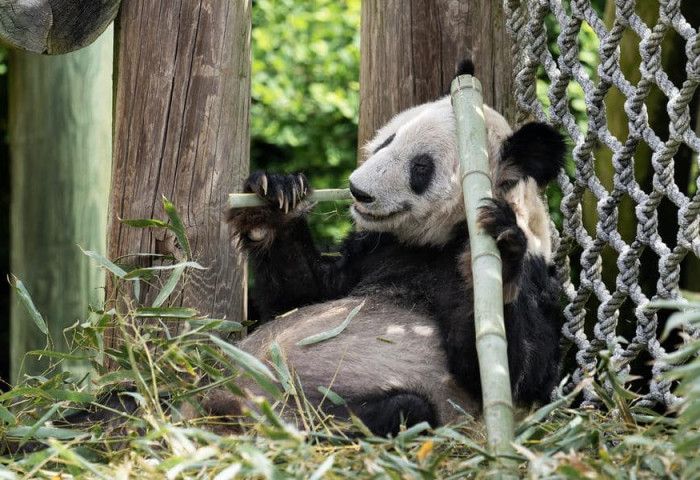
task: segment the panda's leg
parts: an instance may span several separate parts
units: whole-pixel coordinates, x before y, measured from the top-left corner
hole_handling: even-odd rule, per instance
[[[339,296],[346,293],[350,289],[349,277],[344,270],[346,265],[341,258],[321,255],[315,246],[305,218],[310,206],[303,201],[310,189],[304,174],[278,174],[258,171],[250,175],[244,186],[245,192],[255,193],[268,202],[270,206],[229,210],[228,220],[233,232],[243,249],[247,251],[257,286],[254,297],[262,322],[270,320],[275,316],[300,306]]]
[[[404,391],[390,391],[381,394],[355,399],[342,406],[324,406],[324,412],[342,418],[347,418],[349,411],[356,415],[373,434],[380,436],[397,435],[402,425],[409,427],[425,421],[433,427],[437,426],[437,415],[434,406],[422,395],[416,392]]]

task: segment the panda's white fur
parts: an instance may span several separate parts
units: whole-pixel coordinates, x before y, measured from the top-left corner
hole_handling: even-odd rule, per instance
[[[364,146],[365,162],[350,175],[350,182],[377,199],[368,206],[356,203],[349,209],[358,228],[376,231],[390,231],[407,243],[419,245],[442,245],[448,240],[453,226],[465,218],[459,174],[460,167],[454,113],[449,96],[436,101],[421,105],[398,114],[376,132],[375,137]],[[549,260],[551,253],[549,217],[540,189],[534,179],[524,179],[503,196],[518,212],[518,222],[528,237],[530,252],[543,255]],[[417,198],[408,186],[407,165],[402,159],[410,158],[415,151],[428,152],[435,158],[449,159],[450,163],[442,169],[428,192]],[[487,148],[492,172],[497,172],[501,146],[512,131],[506,120],[489,106],[484,106],[485,124],[487,128]],[[392,142],[377,151],[385,140],[395,134]],[[412,212],[405,212],[405,205],[410,203],[413,207]]]
[[[243,247],[250,252],[251,265],[256,274],[260,326],[238,346],[261,359],[270,361],[270,344],[278,344],[311,403],[338,415],[353,411],[377,433],[396,433],[400,420],[445,424],[460,416],[451,401],[477,416],[480,402],[480,384],[474,343],[470,269],[463,264],[470,258],[464,223],[454,114],[448,97],[401,112],[377,132],[365,149],[367,159],[349,177],[357,199],[350,210],[359,230],[346,240],[338,257],[321,256],[313,246],[304,218],[307,207],[301,202],[287,214],[281,204],[295,205],[308,184],[303,176],[255,172],[245,186],[269,201],[271,206],[230,212],[230,221]],[[558,286],[547,266],[550,259],[549,218],[540,188],[560,170],[563,147],[560,136],[548,127],[538,124],[514,135],[504,118],[485,106],[489,157],[497,202],[483,212],[482,222],[502,248],[512,382],[516,399],[522,403],[544,400],[556,381],[558,356]],[[205,409],[217,414],[236,414],[251,403],[219,389],[204,400]],[[364,306],[341,334],[322,342],[299,347],[298,340],[339,326],[353,308],[364,301]],[[419,194],[412,186],[411,160],[418,154],[430,159],[434,168]],[[347,401],[344,407],[332,406],[322,390],[327,387]],[[241,379],[240,384],[253,396],[264,393],[251,380]],[[295,418],[294,400],[283,409],[290,418]],[[274,316],[296,308],[281,319]]]

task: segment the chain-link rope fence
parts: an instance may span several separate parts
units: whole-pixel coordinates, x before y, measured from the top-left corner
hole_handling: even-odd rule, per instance
[[[661,404],[672,406],[677,400],[671,392],[671,382],[661,376],[666,366],[656,360],[668,357],[668,345],[659,342],[659,310],[649,305],[655,299],[680,299],[681,264],[690,254],[700,258],[699,218],[700,208],[700,183],[695,172],[690,186],[679,186],[674,179],[674,158],[683,144],[691,149],[693,162],[697,165],[700,140],[691,127],[691,104],[700,80],[700,36],[681,13],[681,0],[662,0],[658,2],[658,22],[648,26],[636,12],[634,0],[615,0],[615,18],[609,29],[588,0],[504,0],[508,30],[513,40],[518,121],[533,117],[564,129],[573,141],[574,178],[561,174],[563,229],[554,245],[567,301],[563,331],[566,349],[574,348],[575,365],[569,388],[594,372],[601,351],[611,351],[614,364],[620,372],[629,373],[634,360],[640,364],[650,382],[643,389],[642,406]],[[685,75],[682,84],[674,85],[662,66],[662,41],[674,29],[685,42]],[[623,74],[620,65],[622,35],[632,29],[638,37],[641,78],[634,84]],[[659,89],[667,99],[666,109],[670,120],[667,138],[662,138],[650,125],[646,102],[653,89]],[[613,88],[625,96],[624,106],[629,132],[624,138],[614,135],[609,127],[605,100]],[[581,63],[579,35],[586,23],[599,39],[597,72],[590,76]],[[624,198],[633,201],[636,218],[636,233],[633,238],[623,236],[618,229],[620,208]],[[661,235],[659,229],[659,206],[668,200],[673,204],[678,228],[674,239]],[[567,90],[572,83],[579,84],[585,94],[586,126],[579,126],[572,111]],[[652,150],[650,185],[641,185],[635,175],[638,149],[644,143]],[[599,153],[605,147],[612,153],[613,178],[604,181],[596,170]],[[550,80],[547,95],[551,104],[546,110],[538,99],[536,88],[538,69]],[[549,49],[546,22],[558,23],[557,49]],[[603,258],[607,254],[615,260],[605,268],[616,268],[613,281],[604,282]],[[658,271],[649,288],[643,279],[644,268]],[[584,391],[584,402],[596,403],[596,394],[591,388]],[[586,324],[587,311],[595,311],[595,322]],[[587,230],[584,212],[596,217]],[[625,329],[634,330],[621,340],[621,331]],[[595,208],[584,209],[586,201]]]

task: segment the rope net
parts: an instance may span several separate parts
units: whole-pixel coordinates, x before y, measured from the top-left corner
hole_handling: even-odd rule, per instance
[[[658,338],[665,313],[649,303],[659,299],[680,299],[681,278],[692,277],[692,268],[700,254],[699,222],[700,198],[697,171],[700,140],[694,129],[697,98],[693,101],[700,78],[700,36],[681,13],[681,0],[658,1],[658,21],[650,25],[639,17],[634,0],[614,0],[614,20],[607,26],[588,0],[504,0],[508,29],[513,45],[518,124],[529,117],[548,122],[566,131],[573,141],[573,175],[560,175],[562,231],[554,246],[567,301],[563,331],[565,352],[573,365],[568,390],[594,372],[603,351],[611,352],[612,365],[619,373],[645,376],[638,405],[649,407],[659,404],[671,407],[679,400],[672,394],[671,382],[660,375],[670,367],[662,362],[680,339],[662,345]],[[674,84],[662,67],[664,39],[677,34],[684,47],[685,70]],[[580,53],[580,35],[591,31],[599,40],[597,68],[584,68]],[[627,131],[621,134],[609,124],[612,111],[607,111],[610,96],[622,94]],[[650,125],[650,97],[663,94],[662,106],[669,118],[663,133]],[[567,91],[579,87],[585,94],[585,120],[577,122]],[[633,80],[621,70],[621,53],[641,58]],[[547,108],[536,94],[538,74],[549,79],[546,95],[550,104]],[[637,34],[633,53],[620,47],[624,32]],[[678,157],[684,155],[690,159],[690,173],[678,171]],[[598,404],[596,392],[591,388],[584,389],[584,403]],[[548,48],[548,36],[554,32],[557,25],[556,48]],[[620,226],[636,219],[627,235]],[[674,223],[671,235],[659,222]],[[684,338],[697,338],[697,332],[687,329]],[[605,169],[603,159],[607,154],[609,167]],[[637,178],[646,167],[644,179]]]

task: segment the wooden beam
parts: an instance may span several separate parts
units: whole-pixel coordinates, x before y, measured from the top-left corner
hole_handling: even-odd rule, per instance
[[[231,244],[229,231],[224,221],[228,193],[241,190],[249,168],[250,54],[250,0],[203,0],[194,2],[179,0],[124,0],[117,23],[116,54],[117,72],[114,123],[115,136],[108,234],[108,256],[113,259],[132,253],[167,253],[182,257],[182,252],[165,231],[137,229],[120,224],[119,218],[168,218],[162,207],[162,195],[172,201],[178,210],[189,236],[194,259],[207,269],[192,271],[184,288],[173,295],[171,304],[196,308],[202,315],[240,321],[244,316],[244,261]],[[158,290],[142,284],[139,304],[151,305]],[[120,342],[115,333],[105,337],[105,346],[117,346]],[[151,257],[138,257],[139,266],[150,266]],[[115,296],[114,288],[108,287],[108,299]]]
[[[120,0],[31,0],[0,0],[0,39],[17,48],[43,54],[64,54],[85,47],[97,39],[114,19],[119,9]]]
[[[514,118],[515,105],[512,92],[510,41],[505,31],[505,22],[501,2],[485,0],[367,0],[362,2],[360,97],[360,113],[358,143],[359,148],[374,136],[375,131],[394,115],[409,107],[436,99],[448,93],[458,63],[467,55],[472,58],[476,67],[476,75],[482,82],[484,101],[509,120]]]
[[[9,74],[9,103],[12,188],[11,215],[11,272],[24,282],[40,312],[44,315],[57,350],[66,351],[63,330],[77,321],[87,320],[89,304],[100,306],[103,300],[104,275],[80,250],[78,246],[104,253],[105,247],[107,200],[111,154],[112,68],[113,35],[111,29],[96,42],[86,49],[59,57],[48,57],[28,52],[11,51]],[[46,339],[29,317],[18,300],[11,303],[11,364],[13,380],[17,380],[18,370],[27,351],[46,348]],[[48,363],[33,356],[24,361],[24,372],[32,374],[40,374]],[[90,368],[71,360],[62,366],[71,371]]]

